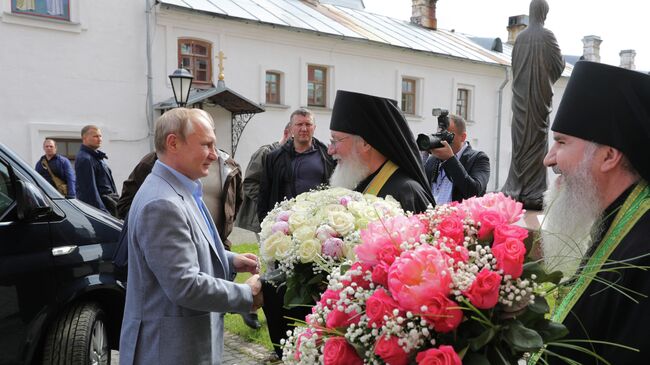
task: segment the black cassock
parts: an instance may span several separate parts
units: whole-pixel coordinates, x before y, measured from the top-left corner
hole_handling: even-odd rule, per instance
[[[609,345],[584,343],[579,344],[598,354],[614,365],[625,364],[645,364],[650,363],[650,289],[650,272],[633,268],[625,268],[610,272],[597,274],[606,281],[602,283],[594,279],[563,322],[570,331],[566,339],[587,339],[611,342],[639,349],[640,353]],[[603,269],[623,266],[616,263],[624,260],[631,265],[642,266],[650,266],[650,256],[638,257],[650,254],[650,211],[644,214],[612,253],[608,261],[603,265]],[[631,192],[632,186],[605,210],[605,226],[602,236],[609,229],[617,212]],[[583,364],[603,364],[590,355],[557,347],[549,347],[550,351],[557,352]],[[635,302],[607,284],[614,283],[639,302]],[[550,364],[566,364],[563,361],[549,355],[548,360]],[[626,290],[632,290],[641,294],[630,293]],[[593,242],[600,242],[601,238]]]
[[[388,195],[393,196],[401,205],[404,210],[419,213],[424,212],[429,204],[433,204],[429,195],[421,184],[407,175],[402,168],[398,168],[389,178],[380,190],[377,196],[382,198]],[[364,190],[381,169],[379,169],[358,184],[354,191],[363,192]]]

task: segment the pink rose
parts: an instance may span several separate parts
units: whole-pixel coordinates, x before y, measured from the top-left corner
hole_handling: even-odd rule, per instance
[[[350,196],[344,196],[339,199],[339,203],[343,206],[347,208],[348,203],[353,200],[352,199]]]
[[[357,324],[360,319],[360,314],[353,310],[349,313],[344,312],[337,309],[333,309],[327,316],[326,323],[326,327],[330,329],[340,328],[347,327],[351,324]]]
[[[384,264],[390,266],[401,253],[399,249],[393,245],[385,245],[377,251],[377,258],[380,264]]]
[[[433,323],[435,330],[440,333],[446,333],[456,329],[461,322],[463,315],[462,311],[457,303],[445,296],[440,294],[435,294],[431,299],[429,303],[427,303],[427,311],[422,315],[427,322]]]
[[[453,348],[452,346],[445,345],[441,345],[438,349],[434,348],[418,353],[416,357],[416,361],[418,365],[462,365],[460,358]]]
[[[284,221],[277,221],[272,225],[271,229],[272,233],[281,232],[285,235],[289,233],[290,228],[288,222]]]
[[[372,272],[372,280],[374,283],[383,287],[387,287],[388,285],[388,270],[390,266],[385,264],[386,263],[382,263],[375,265]]]
[[[505,223],[504,219],[498,212],[492,211],[486,211],[479,213],[478,220],[481,224],[478,234],[478,238],[482,240],[489,239],[495,227],[504,223]]]
[[[358,355],[353,347],[342,337],[331,337],[326,341],[323,349],[324,365],[363,365],[363,360]]]
[[[387,252],[396,252],[395,256],[399,255],[401,242],[415,242],[420,240],[420,235],[427,233],[427,225],[422,223],[418,216],[413,216],[409,217],[403,216],[396,216],[381,220],[370,222],[366,228],[361,230],[361,239],[362,243],[354,248],[356,254],[360,261],[373,265],[379,263],[379,253],[387,246],[393,246],[395,250]]]
[[[343,241],[339,238],[335,238],[333,237],[326,240],[325,241],[322,246],[322,251],[323,255],[328,256],[334,258],[339,258],[343,256]]]
[[[394,317],[393,312],[398,307],[397,303],[385,290],[380,288],[369,297],[366,302],[366,314],[368,317],[368,327],[372,327],[372,323],[380,327],[384,324],[384,316],[388,316],[388,318]]]
[[[513,223],[519,220],[523,214],[522,203],[518,202],[513,199],[506,196],[500,192],[498,193],[488,193],[481,197],[475,197],[463,200],[461,204],[462,208],[470,213],[475,221],[479,219],[479,213],[486,211],[491,211],[499,213],[503,219],[505,223]]]
[[[398,343],[398,338],[392,336],[387,339],[383,335],[376,343],[374,352],[377,355],[388,364],[393,365],[408,365],[408,355]]]
[[[528,230],[522,227],[514,225],[508,224],[502,224],[494,228],[494,241],[493,246],[494,246],[503,242],[510,237],[523,241],[528,237]]]
[[[457,244],[461,244],[464,240],[464,230],[463,223],[458,217],[452,216],[448,216],[441,221],[436,228],[440,231],[441,238],[446,237],[452,240]]]
[[[403,309],[415,312],[419,312],[421,307],[426,304],[430,297],[438,293],[446,296],[450,290],[451,276],[447,266],[446,257],[437,248],[426,245],[418,248],[412,251],[406,251],[390,266],[388,274],[388,286],[392,295]]]
[[[322,292],[319,302],[320,303],[322,307],[327,307],[325,308],[331,309],[335,306],[337,302],[340,298],[340,290],[335,291],[330,289],[327,289],[323,294]]]
[[[287,222],[288,222],[289,218],[292,214],[292,212],[290,211],[281,211],[276,217],[276,222],[282,221]]]
[[[475,307],[482,309],[488,309],[493,307],[498,303],[499,290],[502,277],[497,273],[485,268],[481,270],[468,290],[463,293]]]
[[[332,237],[336,237],[337,236],[337,232],[331,226],[327,225],[323,225],[317,228],[315,235],[322,242],[323,242]]]
[[[504,274],[510,275],[515,279],[521,276],[523,271],[523,267],[526,249],[524,244],[520,239],[510,237],[505,239],[505,241],[492,247],[492,252],[497,261],[497,268],[503,270]]]

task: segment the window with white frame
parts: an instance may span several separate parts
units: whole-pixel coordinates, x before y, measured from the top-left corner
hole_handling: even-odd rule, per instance
[[[470,89],[466,88],[458,88],[457,92],[456,105],[456,114],[460,116],[467,121],[469,120],[470,102],[471,93]]]
[[[266,104],[281,104],[281,95],[282,73],[275,71],[267,71],[266,74],[265,84]]]
[[[307,86],[308,90],[307,101],[308,106],[325,107],[327,106],[327,94],[328,72],[328,68],[324,66],[308,65],[308,82]]]
[[[412,115],[416,115],[416,107],[417,85],[417,80],[410,78],[402,78],[402,99],[401,106],[402,110],[405,114]]]

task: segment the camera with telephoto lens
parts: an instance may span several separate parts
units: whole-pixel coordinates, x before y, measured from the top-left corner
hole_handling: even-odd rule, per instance
[[[434,134],[426,135],[428,134],[419,134],[416,140],[418,147],[420,151],[428,151],[432,149],[443,147],[441,141],[447,141],[451,145],[454,138],[455,134],[446,130],[449,126],[449,114],[448,110],[437,108],[433,108],[432,114],[437,117],[438,121],[439,132]]]

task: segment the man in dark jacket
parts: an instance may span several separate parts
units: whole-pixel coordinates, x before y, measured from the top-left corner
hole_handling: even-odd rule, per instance
[[[490,172],[490,165],[488,156],[483,152],[472,149],[468,141],[466,141],[467,136],[465,119],[457,115],[449,114],[449,121],[448,132],[455,133],[451,145],[446,141],[442,141],[442,147],[429,150],[430,156],[425,163],[424,167],[435,201],[439,204],[444,204],[453,201],[458,201],[475,196],[481,196],[485,194]]]
[[[292,138],[282,146],[268,154],[265,160],[264,171],[261,182],[258,203],[258,217],[261,222],[269,211],[273,208],[276,203],[292,198],[328,182],[336,163],[327,153],[327,146],[313,137],[316,126],[312,112],[304,108],[300,108],[293,112],[290,117]]]
[[[242,205],[235,222],[235,226],[254,232],[259,241],[258,233],[261,231],[260,223],[257,211],[261,180],[264,173],[264,162],[268,154],[286,143],[290,136],[291,132],[291,121],[285,127],[283,134],[280,140],[260,147],[252,156],[247,167],[243,183],[243,189],[244,195]]]
[[[100,129],[94,125],[87,125],[81,129],[82,144],[76,156],[75,164],[76,184],[76,188],[77,198],[82,201],[106,212],[116,216],[116,205],[119,198],[112,174],[111,170],[105,160],[107,156],[105,153],[99,150],[102,142],[102,134]]]
[[[290,117],[292,138],[283,145],[269,153],[266,157],[260,187],[258,202],[258,216],[260,223],[277,202],[292,198],[302,193],[327,183],[335,166],[335,162],[327,153],[327,146],[313,137],[316,126],[312,112],[304,108],[300,108],[293,112]],[[280,358],[283,350],[279,346],[281,339],[286,338],[286,332],[292,328],[288,325],[294,321],[286,318],[303,319],[310,311],[310,307],[294,307],[290,309],[284,308],[284,295],[287,287],[278,288],[265,284],[263,288],[265,302],[263,307],[267,320],[269,333],[272,343],[276,345],[275,350]]]
[[[44,154],[35,165],[35,170],[60,192],[68,198],[75,198],[76,194],[76,180],[72,166],[69,160],[65,156],[58,154],[56,144],[53,139],[45,139],[43,146]]]

